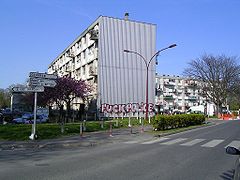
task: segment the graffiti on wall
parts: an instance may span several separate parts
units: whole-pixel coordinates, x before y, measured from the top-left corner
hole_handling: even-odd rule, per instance
[[[101,104],[101,112],[104,113],[135,113],[145,112],[146,110],[146,103],[136,103],[120,104],[116,104],[112,105],[104,103],[105,104]],[[148,112],[150,112],[150,113],[154,111],[154,104],[150,103],[148,103]]]

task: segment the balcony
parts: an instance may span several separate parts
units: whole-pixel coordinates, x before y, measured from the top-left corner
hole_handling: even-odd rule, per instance
[[[195,83],[188,83],[187,86],[189,88],[197,88],[197,84]]]
[[[90,35],[90,40],[98,40],[98,30],[91,30],[89,31]]]
[[[165,97],[164,95],[164,100],[170,100],[168,101],[173,100],[174,100],[173,96],[171,95],[166,95]]]
[[[166,83],[164,83],[164,86],[169,89],[174,89],[175,85]]]
[[[189,96],[188,99],[190,101],[197,101],[197,97],[195,96]]]
[[[163,92],[163,89],[161,88],[156,88],[156,92]]]
[[[96,68],[90,67],[89,70],[89,76],[97,76],[97,69]]]

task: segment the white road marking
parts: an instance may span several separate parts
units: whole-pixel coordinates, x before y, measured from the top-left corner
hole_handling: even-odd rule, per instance
[[[127,144],[135,144],[139,142],[137,141],[127,141],[123,143]]]
[[[213,140],[205,144],[201,145],[203,147],[214,147],[223,142],[225,140],[216,139],[218,140]]]
[[[165,142],[159,144],[167,145],[170,145],[175,144],[181,142],[185,140],[187,140],[187,138],[179,138]]]
[[[192,146],[205,140],[206,139],[195,139],[193,140],[179,145],[186,146]]]
[[[231,146],[236,148],[239,149],[240,147],[240,141],[233,141],[225,147],[226,149],[227,146]]]
[[[149,141],[147,141],[140,144],[152,144],[164,141],[165,140],[169,139],[170,138],[161,137],[160,138]]]

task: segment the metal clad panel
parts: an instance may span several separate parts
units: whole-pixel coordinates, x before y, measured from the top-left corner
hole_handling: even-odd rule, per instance
[[[118,57],[118,53],[115,53],[117,52],[113,50],[114,56],[114,72],[113,70],[114,75],[113,79],[114,87],[114,94],[116,94],[116,99],[120,99],[121,98],[119,94],[120,87],[119,89],[118,85],[118,81],[116,81],[116,79],[120,79],[120,75],[118,74],[119,68],[118,69],[120,58]],[[114,48],[112,49],[119,49],[119,40],[117,24],[117,19],[114,19],[113,22],[114,32],[113,30],[114,41],[117,43],[114,43]],[[113,101],[114,103],[115,105],[115,101]]]
[[[108,79],[107,82],[111,82],[112,83],[107,83],[108,87],[107,88],[108,94],[108,98],[107,100],[109,104],[113,104],[113,93],[114,89],[113,72],[114,63],[113,55],[112,53],[114,48],[113,45],[114,36],[112,35],[113,31],[112,26],[112,21],[106,21],[108,34],[107,35],[107,43],[108,44],[104,45],[108,47],[108,59],[106,61],[106,69],[108,73],[107,78]]]
[[[136,57],[133,59],[135,63],[136,69],[136,74],[137,78],[136,80],[137,86],[136,84],[137,92],[137,96],[139,101],[142,102],[144,97],[142,93],[142,89],[140,88],[138,88],[138,86],[140,82],[143,78],[143,74],[142,71],[143,65],[142,65],[143,63],[141,59],[140,60],[138,56],[134,56]],[[136,51],[138,51],[139,52],[141,48],[140,45],[141,40],[140,37],[141,37],[140,32],[140,26],[137,26],[135,23],[135,33],[136,31],[135,35],[136,47]]]
[[[111,32],[109,20],[108,22],[106,18],[105,20],[106,28],[106,32],[107,32],[105,37],[107,41],[104,43],[106,43],[105,45],[107,53],[106,55],[105,64],[104,66],[106,71],[106,86],[104,88],[107,93],[107,98],[106,100],[108,104],[111,104],[111,91],[113,82],[112,84],[111,79],[111,73],[112,61],[110,51],[111,38],[110,33]]]
[[[117,86],[119,95],[120,95],[118,100],[120,103],[121,105],[123,102],[123,92],[121,88],[122,84],[123,84],[123,80],[121,68],[123,64],[123,53],[118,53],[118,67],[117,71],[119,79],[117,81]],[[117,33],[116,31],[118,38],[118,45],[119,45],[118,47],[120,51],[123,49],[123,42],[122,44],[123,36],[122,30],[121,26],[122,27],[120,23],[120,20],[117,20],[116,25],[117,23],[116,29],[117,27]]]
[[[101,21],[100,29],[99,52],[99,65],[102,67],[100,72],[102,77],[99,77],[101,95],[102,97],[102,103],[115,104],[140,103],[145,102],[146,80],[146,67],[142,58],[134,54],[123,53],[124,48],[125,49],[136,51],[143,55],[148,61],[155,52],[155,25],[141,23],[105,17],[103,17],[104,21]],[[154,93],[153,88],[155,80],[153,78],[155,75],[155,64],[154,60],[150,67],[151,73],[149,70],[149,102],[154,102]]]
[[[126,78],[126,82],[130,82],[132,83],[127,83],[126,88],[127,86],[126,96],[127,94],[127,99],[129,102],[130,103],[134,101],[132,99],[133,93],[132,94],[133,90],[132,81],[133,83],[132,77],[133,79],[132,72],[133,63],[132,59],[128,60],[127,58],[126,63],[127,61],[126,71],[126,75],[125,73]],[[131,35],[133,34],[132,31],[133,30],[131,26],[131,22],[129,21],[127,21],[126,24],[126,31],[125,31],[128,36],[127,39],[126,43],[129,44],[130,49],[132,49],[134,45],[132,42],[132,37]]]
[[[138,58],[140,62],[141,60],[141,70],[142,68],[141,74],[142,72],[141,77],[141,81],[142,79],[140,88],[142,91],[141,90],[141,95],[143,98],[143,102],[147,102],[145,100],[146,88],[146,84],[145,86],[146,80],[146,66],[143,60],[139,56]],[[145,31],[144,24],[140,24],[142,25],[139,25],[140,31],[140,47],[139,51],[142,56],[146,57],[146,53],[144,52],[146,52],[145,45],[146,44],[145,39]],[[140,85],[140,82],[139,83]]]
[[[103,52],[102,41],[104,40],[103,37],[103,27],[102,18],[103,20],[102,16],[99,20],[99,31],[98,48],[98,76],[97,80],[98,82],[98,86],[97,90],[98,92],[97,96],[98,96],[97,102],[97,106],[99,109],[102,103],[103,93],[102,95],[103,91],[103,81],[102,64],[102,58]]]

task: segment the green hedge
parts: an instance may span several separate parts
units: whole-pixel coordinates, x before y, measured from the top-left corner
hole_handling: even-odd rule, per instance
[[[159,130],[164,130],[176,128],[186,127],[196,125],[202,125],[205,120],[205,116],[200,114],[181,114],[179,115],[157,115],[153,123],[154,129]]]

